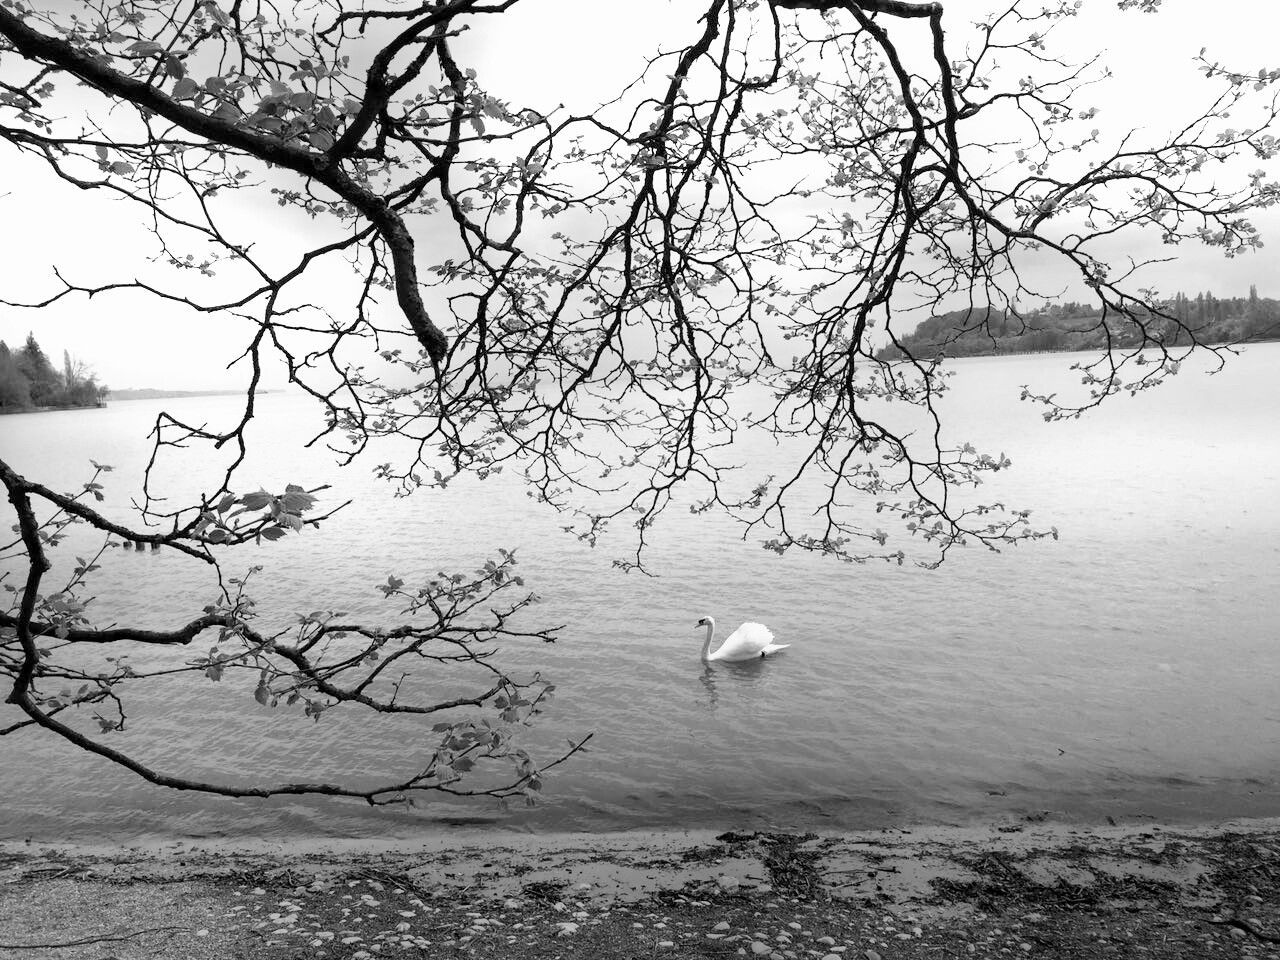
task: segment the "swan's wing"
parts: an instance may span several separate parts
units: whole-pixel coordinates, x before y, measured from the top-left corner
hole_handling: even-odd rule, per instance
[[[721,648],[716,652],[719,658],[729,658],[749,656],[758,656],[773,643],[773,634],[765,625],[749,622],[743,624],[728,637]]]

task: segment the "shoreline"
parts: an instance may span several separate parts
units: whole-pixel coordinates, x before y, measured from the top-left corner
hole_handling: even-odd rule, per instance
[[[38,406],[20,409],[0,409],[0,415],[16,415],[55,412],[63,412],[73,410],[85,410],[106,409],[109,404],[105,401],[100,401],[92,404],[75,404],[44,406]]]
[[[1174,834],[1185,837],[1212,837],[1225,833],[1280,833],[1280,816],[1236,817],[1217,820],[1148,820],[1112,823],[1083,823],[997,819],[987,822],[959,825],[921,823],[846,830],[805,830],[789,828],[647,827],[600,831],[571,830],[534,833],[485,825],[446,826],[433,835],[379,839],[364,837],[294,836],[266,839],[247,837],[212,838],[160,837],[101,843],[31,839],[0,838],[0,859],[6,860],[39,851],[73,858],[140,865],[173,857],[221,859],[226,858],[339,861],[369,857],[393,857],[495,850],[532,853],[593,848],[664,850],[708,843],[725,833],[815,837],[819,841],[841,845],[890,844],[958,846],[999,841],[1016,847],[1021,840],[1055,844],[1080,836],[1117,840],[1152,834]]]
[[[703,830],[634,830],[621,833],[507,834],[465,827],[413,842],[317,839],[304,841],[155,841],[127,846],[0,841],[0,943],[21,957],[98,958],[148,957],[367,960],[379,957],[532,957],[536,958],[767,957],[771,960],[886,960],[922,956],[1009,956],[1280,957],[1280,817],[1191,824],[923,826],[817,834]],[[26,950],[26,946],[99,938],[95,944]]]

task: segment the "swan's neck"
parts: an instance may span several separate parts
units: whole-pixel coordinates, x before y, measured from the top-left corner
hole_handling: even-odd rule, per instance
[[[702,650],[701,657],[704,660],[708,660],[710,656],[712,642],[715,626],[714,619],[708,618],[706,625],[706,635]]]

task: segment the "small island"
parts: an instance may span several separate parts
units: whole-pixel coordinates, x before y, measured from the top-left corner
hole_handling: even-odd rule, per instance
[[[1072,302],[1045,305],[1024,311],[1008,310],[988,305],[952,311],[923,321],[914,332],[881,349],[876,356],[882,359],[902,358],[906,352],[917,358],[985,356],[1025,353],[1080,351],[1136,346],[1152,336],[1171,346],[1199,343],[1241,343],[1280,339],[1280,300],[1259,297],[1255,286],[1251,286],[1247,297],[1219,298],[1207,291],[1190,298],[1182,292],[1158,305],[1159,312],[1147,311],[1117,337],[1118,326],[1113,315],[1104,321],[1098,305]]]
[[[109,390],[105,385],[98,384],[92,370],[64,350],[62,371],[55,368],[30,332],[24,345],[14,352],[0,339],[0,414],[59,409],[103,407]]]

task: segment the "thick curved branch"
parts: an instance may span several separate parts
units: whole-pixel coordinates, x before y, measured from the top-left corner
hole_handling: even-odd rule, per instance
[[[0,6],[0,37],[6,38],[20,54],[34,61],[53,65],[75,76],[107,96],[157,114],[185,130],[319,182],[350,203],[376,227],[392,254],[397,300],[418,341],[437,366],[447,353],[447,338],[428,315],[420,293],[413,238],[401,218],[383,198],[357,184],[329,154],[312,152],[180,103],[148,83],[129,77],[108,66],[103,57],[94,57],[63,40],[36,32],[6,7]]]

